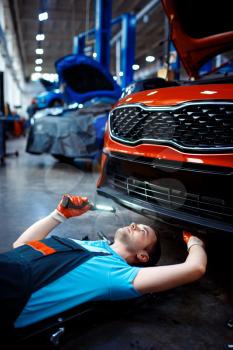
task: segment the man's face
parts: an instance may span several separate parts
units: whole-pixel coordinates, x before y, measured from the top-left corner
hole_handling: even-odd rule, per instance
[[[136,252],[139,250],[144,250],[148,251],[149,250],[153,247],[156,242],[157,239],[154,230],[150,227],[146,225],[142,224],[138,224],[132,223],[128,226],[124,227],[118,229],[115,234],[115,241],[119,241],[126,246],[127,249],[132,252]]]

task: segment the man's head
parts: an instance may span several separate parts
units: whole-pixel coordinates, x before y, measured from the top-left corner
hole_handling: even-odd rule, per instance
[[[153,229],[149,226],[142,224],[138,224],[132,223],[128,226],[124,227],[118,229],[115,234],[115,243],[120,243],[128,253],[127,261],[132,265],[143,266],[151,266],[156,264],[160,257],[161,250],[160,249],[160,243],[158,233]]]

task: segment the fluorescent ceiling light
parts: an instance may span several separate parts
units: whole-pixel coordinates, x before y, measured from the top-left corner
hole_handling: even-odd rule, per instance
[[[41,74],[39,73],[32,73],[31,75],[31,79],[32,81],[36,81],[40,79],[39,78],[41,77]]]
[[[96,58],[97,57],[97,53],[95,52],[93,52],[93,58]]]
[[[37,34],[36,36],[36,40],[39,41],[43,41],[45,39],[45,35],[43,34]]]
[[[43,21],[48,19],[48,13],[46,12],[42,12],[44,13],[40,13],[38,16],[39,21]]]
[[[36,81],[41,78],[42,78],[51,82],[55,82],[56,81],[57,83],[58,79],[58,75],[55,73],[35,73],[35,72],[31,74],[31,79],[32,81]]]
[[[40,66],[36,66],[35,69],[36,72],[41,72],[42,71],[42,67]]]
[[[136,71],[137,70],[141,67],[137,64],[134,64],[132,67],[132,69]]]
[[[43,59],[41,58],[39,58],[35,60],[35,63],[39,65],[43,63]]]
[[[58,75],[55,73],[43,73],[42,76],[42,78],[51,82],[58,81]]]
[[[119,76],[123,76],[124,75],[122,71],[120,71],[119,74]]]
[[[146,59],[147,62],[153,62],[155,59],[155,57],[153,56],[147,56]]]
[[[44,52],[45,51],[41,48],[38,48],[35,50],[36,54],[43,54]]]

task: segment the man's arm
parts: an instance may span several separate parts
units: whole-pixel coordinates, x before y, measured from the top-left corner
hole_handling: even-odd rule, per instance
[[[16,248],[30,241],[35,240],[40,240],[44,238],[56,227],[62,222],[69,218],[81,215],[90,209],[90,207],[88,204],[84,206],[80,209],[74,209],[64,208],[62,205],[62,198],[57,207],[51,214],[44,218],[38,221],[32,225],[25,231],[21,234],[19,238],[13,243],[13,248]],[[70,195],[65,195],[69,197],[72,203],[78,206],[82,206],[84,204],[88,202],[87,197],[74,196]]]
[[[32,225],[22,233],[18,239],[13,243],[13,248],[16,248],[30,241],[35,240],[40,240],[46,237],[54,228],[58,226],[61,222],[56,219],[51,214],[46,217],[38,221]]]
[[[152,293],[164,291],[185,284],[192,282],[200,278],[204,275],[206,269],[207,261],[207,257],[204,249],[204,245],[202,241],[196,237],[192,236],[188,245],[189,249],[188,248],[189,253],[187,258],[184,263],[165,266],[152,267],[142,268],[138,273],[133,283],[136,290],[140,291],[142,293]]]

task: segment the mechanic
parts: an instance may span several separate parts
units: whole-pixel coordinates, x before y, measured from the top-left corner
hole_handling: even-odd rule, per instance
[[[134,298],[146,293],[154,293],[164,291],[199,279],[205,272],[207,260],[203,241],[197,237],[190,234],[184,237],[187,247],[188,255],[184,263],[165,266],[149,266],[157,257],[152,256],[159,253],[160,244],[157,232],[147,225],[133,223],[116,231],[114,241],[111,246],[104,240],[92,241],[82,241],[54,236],[45,239],[54,228],[69,218],[82,215],[90,209],[87,197],[67,195],[74,205],[84,205],[81,209],[64,208],[61,200],[56,209],[49,215],[30,226],[13,244],[14,249],[0,255],[0,299],[1,305],[0,328],[7,329],[12,325],[16,328],[24,327],[62,312],[85,302],[97,300],[117,300]]]

